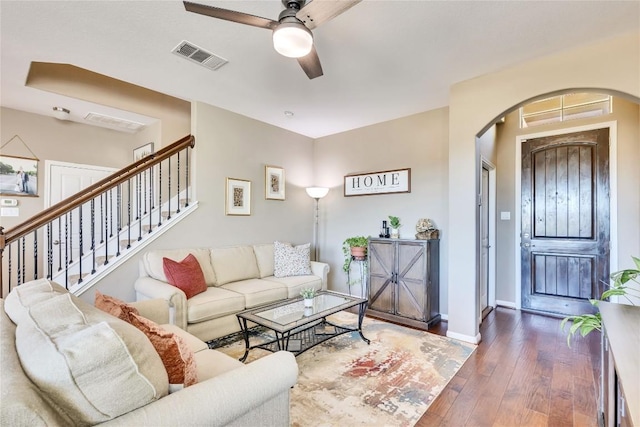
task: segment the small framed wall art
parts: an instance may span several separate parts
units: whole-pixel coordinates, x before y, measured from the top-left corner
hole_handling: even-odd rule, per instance
[[[265,168],[265,200],[285,200],[285,174],[284,169],[280,167],[267,165]]]
[[[154,153],[154,144],[155,143],[151,142],[137,148],[133,150],[133,158],[134,162],[136,162],[149,155]]]
[[[242,215],[247,216],[251,214],[251,181],[247,180],[231,178],[226,178],[225,215]]]

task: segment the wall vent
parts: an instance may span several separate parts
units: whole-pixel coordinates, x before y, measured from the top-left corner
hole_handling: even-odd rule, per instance
[[[227,63],[227,60],[211,53],[187,41],[183,41],[171,51],[173,53],[205,67],[215,71]]]
[[[83,118],[92,124],[117,130],[131,133],[135,133],[145,127],[144,123],[140,123],[96,113],[90,112]]]

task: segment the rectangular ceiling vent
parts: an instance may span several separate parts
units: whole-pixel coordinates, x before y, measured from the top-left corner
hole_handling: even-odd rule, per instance
[[[204,50],[194,44],[187,41],[183,41],[171,51],[173,53],[212,70],[217,70],[228,62],[227,60]]]
[[[144,123],[140,123],[96,113],[91,112],[86,115],[84,119],[92,124],[103,127],[107,127],[112,129],[131,133],[135,133],[145,127]]]

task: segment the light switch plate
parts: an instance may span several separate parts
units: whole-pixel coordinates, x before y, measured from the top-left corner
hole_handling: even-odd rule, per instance
[[[501,212],[500,213],[500,219],[503,220],[510,220],[510,213],[509,211],[503,212],[505,211]]]

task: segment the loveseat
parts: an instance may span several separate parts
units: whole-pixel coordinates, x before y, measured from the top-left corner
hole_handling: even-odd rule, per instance
[[[157,298],[165,299],[171,308],[171,322],[202,340],[207,341],[239,331],[240,326],[235,314],[243,310],[283,299],[300,298],[300,290],[307,288],[326,291],[329,265],[325,263],[309,261],[309,245],[294,246],[279,242],[270,244],[248,245],[217,248],[199,248],[149,251],[144,254],[139,263],[139,277],[135,282],[136,299],[140,301]],[[169,284],[164,269],[163,257],[179,262],[191,254],[196,258],[202,270],[207,287],[205,291],[190,298],[180,289]],[[294,274],[306,270],[306,274]]]
[[[99,424],[118,426],[239,426],[258,425],[289,426],[289,390],[297,381],[297,364],[293,355],[287,352],[276,352],[246,365],[218,351],[208,349],[206,344],[177,327],[165,324],[165,335],[178,335],[182,346],[190,348],[197,372],[196,384],[176,388],[171,394],[166,364],[146,334],[132,324],[104,312],[70,294],[59,285],[42,279],[18,286],[1,302],[0,325],[1,377],[0,426],[81,426]],[[168,308],[164,300],[151,300],[136,304],[139,314],[162,322],[168,320]]]

